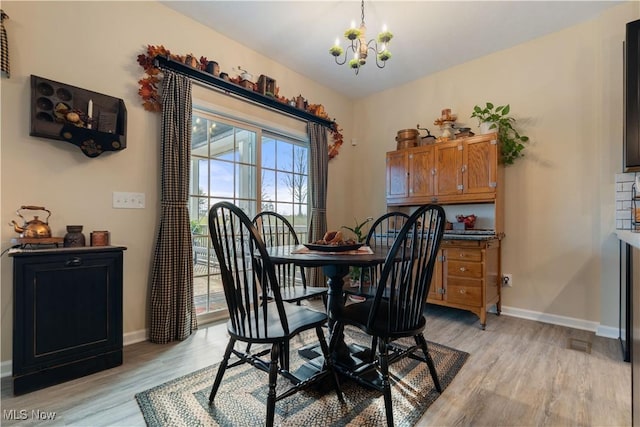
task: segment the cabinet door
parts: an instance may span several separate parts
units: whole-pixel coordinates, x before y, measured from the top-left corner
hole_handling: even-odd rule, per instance
[[[496,139],[486,140],[475,140],[465,141],[463,152],[463,181],[464,193],[468,194],[487,193],[495,192],[497,181],[497,151],[498,145]]]
[[[409,155],[409,195],[413,197],[426,196],[430,196],[434,195],[435,156],[435,147],[429,146],[414,150]]]
[[[462,194],[462,179],[461,174],[463,145],[454,141],[441,144],[437,144],[435,148],[436,165],[435,184],[435,194],[438,196]]]
[[[89,253],[16,258],[15,263],[14,364],[14,375],[37,371],[49,367],[62,365],[122,348],[122,252]]]
[[[446,279],[446,275],[442,273],[447,271],[446,261],[445,250],[439,249],[437,259],[435,264],[431,283],[427,297],[427,300],[432,300],[439,301],[443,300],[444,294],[444,282]]]
[[[408,188],[408,156],[406,152],[401,151],[387,153],[386,158],[386,196],[388,199],[399,198],[404,198],[409,195]]]

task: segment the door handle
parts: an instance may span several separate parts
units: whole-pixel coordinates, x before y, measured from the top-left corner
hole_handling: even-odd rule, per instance
[[[83,262],[81,258],[77,257],[73,257],[65,262],[65,266],[70,267],[74,266],[78,266],[82,265]]]

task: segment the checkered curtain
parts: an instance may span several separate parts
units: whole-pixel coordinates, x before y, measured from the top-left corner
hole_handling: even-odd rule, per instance
[[[310,142],[310,161],[309,190],[311,206],[311,217],[308,235],[309,242],[319,240],[323,237],[327,230],[326,206],[327,194],[328,170],[328,157],[327,128],[317,123],[309,122],[307,130]],[[308,272],[307,277],[312,286],[325,286],[326,281],[320,268],[315,268]]]
[[[191,82],[188,78],[172,72],[164,71],[163,98],[161,139],[162,143],[161,216],[153,262],[151,293],[151,319],[150,342],[163,344],[175,340],[184,340],[197,328],[193,294],[192,244],[188,208],[191,144],[192,112],[192,89]]]
[[[4,73],[8,79],[10,76],[9,50],[8,41],[6,31],[4,25],[4,21],[9,18],[2,9],[0,12],[0,45],[1,49],[0,66],[0,72]]]

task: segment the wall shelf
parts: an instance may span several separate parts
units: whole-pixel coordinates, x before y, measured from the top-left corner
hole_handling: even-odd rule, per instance
[[[246,101],[258,104],[281,113],[295,117],[305,121],[311,121],[330,128],[333,126],[334,122],[324,118],[316,116],[306,111],[278,101],[274,98],[266,96],[254,91],[217,77],[212,74],[199,70],[181,62],[171,59],[165,56],[156,56],[154,59],[154,65],[158,68],[176,72],[186,76],[209,87],[240,98]]]
[[[126,148],[126,125],[127,111],[123,100],[110,96],[37,76],[31,74],[31,124],[30,135],[38,137],[60,140],[76,145],[87,157],[96,157],[106,151],[118,151]],[[74,113],[78,120],[76,124],[69,122],[63,118],[67,112]],[[92,103],[92,111],[89,115],[89,103]]]

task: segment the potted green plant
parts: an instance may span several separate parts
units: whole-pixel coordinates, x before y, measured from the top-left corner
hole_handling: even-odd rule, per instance
[[[500,146],[501,158],[502,163],[508,165],[513,164],[516,159],[523,156],[524,144],[530,141],[528,137],[519,133],[514,127],[516,120],[509,115],[510,111],[510,104],[495,107],[493,103],[487,102],[484,108],[475,105],[471,117],[478,119],[480,126],[484,123],[489,123],[488,129],[498,132]]]
[[[347,226],[342,226],[342,228],[349,230],[354,234],[358,243],[364,242],[367,233],[363,227],[368,223],[373,220],[373,217],[367,217],[363,222],[359,223],[357,219],[354,218],[356,226],[352,228]],[[361,267],[350,267],[349,277],[353,284],[357,285],[361,275]],[[368,280],[368,271],[366,271],[363,279]]]

